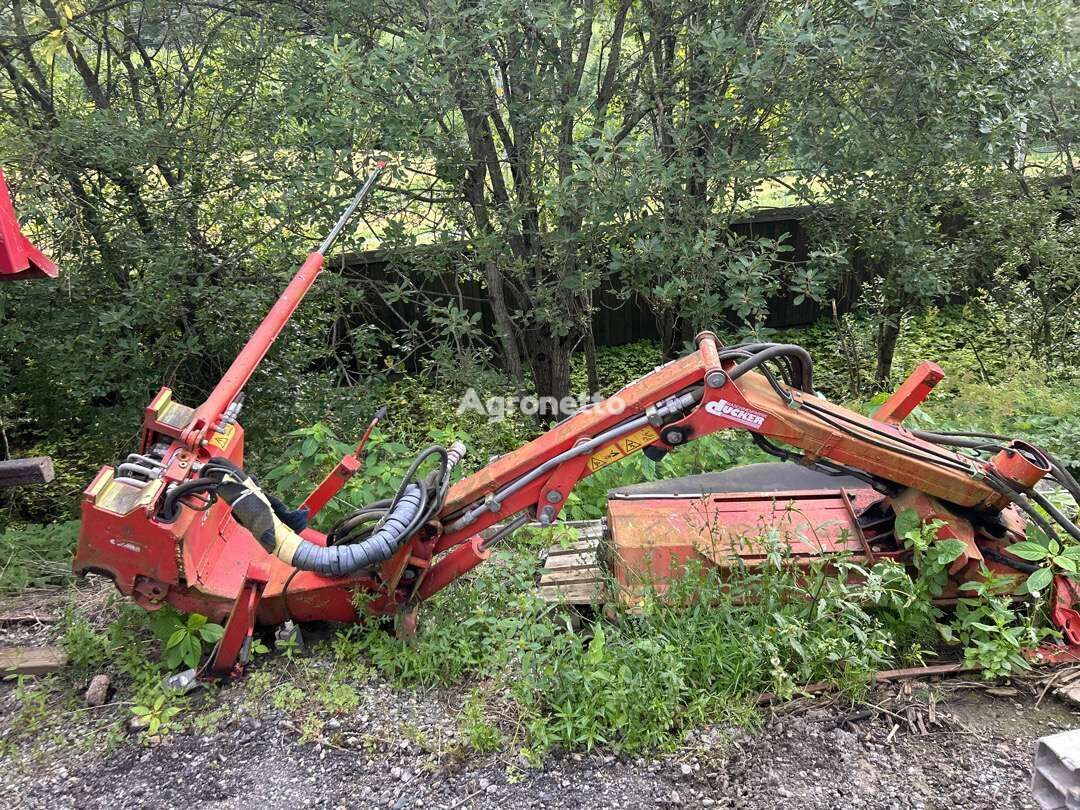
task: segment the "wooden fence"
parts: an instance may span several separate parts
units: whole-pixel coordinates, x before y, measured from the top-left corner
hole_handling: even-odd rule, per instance
[[[598,345],[616,346],[643,339],[655,339],[659,337],[655,316],[646,303],[633,294],[628,298],[615,289],[603,287],[594,294],[595,312],[593,322],[595,339]],[[733,223],[731,228],[740,236],[777,239],[786,233],[792,251],[786,254],[784,262],[801,262],[807,258],[810,248],[804,220],[809,209],[800,207],[769,210]],[[417,274],[417,284],[428,298],[444,298],[471,313],[480,313],[480,327],[485,334],[494,335],[494,322],[483,281],[480,277],[463,277],[459,274],[425,274]],[[808,299],[795,303],[796,294],[785,290],[770,299],[767,326],[779,328],[811,324],[824,314],[820,305]],[[365,283],[394,282],[399,276],[399,270],[391,266],[391,260],[385,251],[346,254],[341,261],[342,273]],[[832,296],[841,312],[847,311],[855,299],[863,273],[853,272],[839,283]],[[392,308],[406,321],[416,322],[422,314],[417,306],[399,302]],[[388,305],[374,302],[376,320],[392,325],[398,318]]]

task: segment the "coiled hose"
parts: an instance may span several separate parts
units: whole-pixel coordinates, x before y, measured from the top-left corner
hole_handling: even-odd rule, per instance
[[[338,523],[330,533],[325,547],[303,539],[298,533],[306,526],[307,510],[290,511],[279,499],[262,491],[254,477],[225,459],[215,458],[205,464],[198,478],[175,487],[165,499],[159,519],[174,519],[179,510],[180,498],[197,493],[207,493],[228,503],[237,522],[249,531],[266,551],[294,568],[330,577],[345,577],[376,566],[390,558],[417,530],[441,509],[449,484],[451,467],[464,453],[464,446],[456,444],[449,451],[440,446],[429,447],[415,458],[393,498],[375,503],[354,512]],[[418,468],[431,456],[439,456],[440,465],[422,481],[418,480]]]

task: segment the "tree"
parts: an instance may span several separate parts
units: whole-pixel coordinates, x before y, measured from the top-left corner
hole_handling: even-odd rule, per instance
[[[299,141],[294,124],[281,116],[277,82],[290,57],[291,14],[258,3],[134,2],[78,4],[48,0],[33,5],[13,0],[0,7],[0,92],[2,159],[17,190],[19,205],[65,270],[58,284],[7,286],[0,294],[0,341],[4,346],[4,393],[23,398],[40,426],[63,435],[90,403],[141,408],[159,383],[179,386],[194,398],[208,390],[280,287],[266,272],[288,270],[298,252],[296,234],[283,229],[280,220],[296,199],[283,140]],[[293,345],[321,347],[326,316],[307,315],[319,339]],[[299,228],[330,215],[320,208],[286,227]],[[311,356],[295,347],[285,366],[305,363]]]
[[[634,193],[625,200],[627,220],[614,259],[629,288],[649,302],[657,317],[663,351],[668,358],[681,351],[681,342],[702,328],[713,328],[726,312],[751,331],[760,326],[768,310],[768,299],[782,287],[780,258],[790,248],[780,240],[738,238],[729,224],[751,206],[762,185],[783,173],[783,133],[776,123],[784,108],[784,92],[792,76],[782,48],[762,47],[768,39],[782,34],[775,30],[779,7],[760,0],[722,0],[715,2],[644,4],[646,20],[659,45],[651,49],[644,81],[651,102],[644,130],[624,174],[635,179]]]
[[[563,398],[569,391],[571,354],[590,337],[591,294],[606,274],[605,229],[621,206],[619,188],[605,187],[603,170],[628,143],[651,108],[642,75],[658,39],[635,15],[631,0],[612,3],[505,0],[478,0],[461,4],[440,0],[392,6],[345,3],[330,9],[325,35],[334,38],[326,64],[344,78],[342,94],[348,108],[380,110],[383,147],[411,156],[405,159],[430,174],[427,187],[408,192],[419,205],[457,195],[450,214],[469,240],[486,281],[506,370],[519,380],[528,369],[538,393]]]
[[[868,267],[874,277],[877,327],[877,383],[884,388],[890,377],[893,354],[904,315],[952,292],[964,292],[970,279],[965,268],[954,261],[965,223],[959,205],[971,190],[999,181],[1009,167],[1018,190],[1025,183],[1016,157],[1047,110],[1046,89],[1058,81],[1068,16],[1064,3],[1036,9],[1000,0],[954,1],[945,3],[829,3],[795,7],[790,20],[803,31],[791,41],[789,57],[803,79],[786,114],[796,164],[801,168],[799,187],[804,199],[824,201],[823,217],[833,233],[850,233],[851,256]]]

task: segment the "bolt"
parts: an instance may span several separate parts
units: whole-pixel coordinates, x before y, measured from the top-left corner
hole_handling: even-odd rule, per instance
[[[727,383],[728,379],[726,374],[720,370],[715,370],[707,373],[705,377],[705,382],[708,387],[716,389],[716,388],[720,388]]]
[[[556,504],[562,501],[562,497],[561,493],[557,490],[552,490],[547,493],[546,498],[547,502],[551,504]]]
[[[680,444],[684,441],[684,434],[678,430],[672,430],[667,433],[666,440],[669,444],[675,445]]]
[[[555,514],[555,510],[553,506],[545,506],[541,511],[537,521],[543,526],[547,526],[551,524]]]

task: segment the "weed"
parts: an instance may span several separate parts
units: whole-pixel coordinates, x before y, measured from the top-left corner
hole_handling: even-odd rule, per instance
[[[1003,578],[982,566],[980,580],[962,584],[961,591],[975,593],[974,598],[962,598],[958,602],[948,635],[957,638],[964,647],[965,663],[981,669],[984,677],[988,679],[1003,677],[1017,670],[1023,670],[1031,668],[1023,654],[1024,648],[1037,648],[1045,639],[1056,634],[1053,629],[1037,625],[1031,612],[1026,612],[1006,593],[1013,588],[1012,577]]]
[[[150,705],[137,705],[131,708],[133,716],[147,721],[146,732],[147,736],[162,735],[171,730],[173,718],[182,711],[181,707],[167,703],[167,695],[159,694]]]
[[[434,750],[434,747],[424,731],[412,723],[404,723],[399,730],[399,734],[405,739],[411,742],[423,750],[430,751]]]
[[[325,725],[325,721],[315,714],[310,714],[304,717],[299,730],[300,734],[300,743],[305,744],[311,743],[321,739]]]
[[[12,524],[0,533],[0,593],[17,593],[27,588],[59,585],[72,581],[70,560],[74,550],[80,523],[77,519],[48,525],[24,524]]]
[[[244,681],[247,693],[246,702],[250,704],[260,704],[268,693],[273,689],[273,672],[263,669],[258,669],[248,673]]]
[[[356,710],[359,705],[359,698],[358,694],[353,686],[340,680],[336,677],[331,677],[317,687],[315,695],[317,701],[324,710],[332,714],[345,714]]]
[[[485,707],[483,699],[477,690],[473,690],[468,696],[458,720],[459,731],[463,738],[474,751],[480,754],[492,753],[500,749],[504,741],[503,735],[498,728],[487,721],[485,715]]]
[[[56,680],[52,677],[37,681],[27,676],[19,675],[16,681],[15,698],[19,706],[18,720],[14,725],[21,735],[32,736],[39,734],[48,726],[51,714],[49,708],[49,694]]]
[[[61,621],[62,634],[62,643],[72,665],[83,670],[88,670],[96,667],[109,658],[109,646],[107,634],[96,630],[86,618],[75,613],[72,608],[68,606]]]
[[[182,664],[188,668],[197,668],[202,658],[204,644],[214,644],[222,638],[225,630],[221,625],[209,622],[206,616],[196,613],[192,613],[184,617],[170,606],[165,606],[153,614],[151,625],[154,635],[164,643],[163,662],[168,669],[175,669]]]
[[[277,710],[285,712],[287,714],[292,714],[299,710],[306,698],[306,694],[304,690],[294,684],[286,683],[274,690],[271,700],[271,705]]]
[[[936,628],[946,642],[963,644],[965,664],[981,669],[984,678],[993,679],[1030,667],[1022,652],[1026,648],[1034,648],[1054,633],[1053,629],[1036,625],[1032,614],[1015,601],[1017,576],[995,574],[983,565],[978,579],[960,584],[959,592],[973,594],[959,599],[951,619],[947,623],[937,622]],[[941,596],[948,577],[948,567],[965,551],[964,543],[954,539],[937,540],[939,530],[944,524],[938,520],[922,524],[913,510],[904,510],[896,516],[896,533],[913,552],[913,561],[919,573],[916,582],[917,604],[922,612],[937,621],[943,617],[942,611],[934,606],[932,600]],[[1032,532],[1033,539],[1010,546],[1009,551],[1028,560],[1047,562],[1029,576],[1020,592],[1028,592],[1035,595],[1051,583],[1053,565],[1071,576],[1077,557],[1073,555],[1074,546],[1063,550],[1039,532]]]
[[[225,720],[231,716],[232,712],[225,705],[212,710],[200,712],[192,717],[192,726],[195,732],[204,736],[211,736],[217,734]]]

